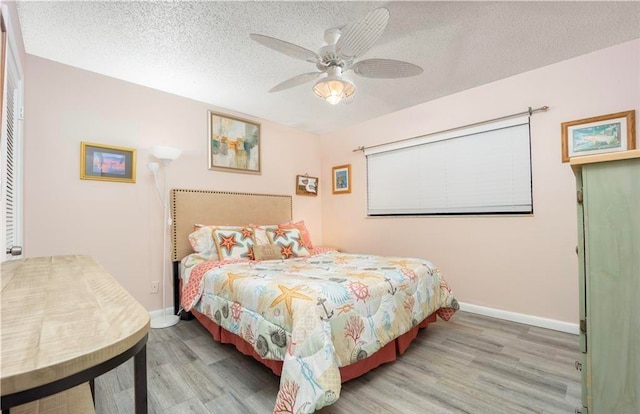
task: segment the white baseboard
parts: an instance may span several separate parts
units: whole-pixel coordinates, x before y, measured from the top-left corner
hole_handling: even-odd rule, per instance
[[[545,318],[524,314],[497,309],[459,302],[461,310],[467,312],[491,317],[529,325],[549,329],[578,335],[579,331],[579,326],[576,324]]]
[[[149,311],[150,318],[159,317],[163,316],[164,314],[162,309],[158,309],[158,310]],[[172,315],[174,311],[173,306],[172,307],[168,307],[166,308],[166,312],[168,315]]]
[[[460,306],[460,310],[472,313],[529,325],[549,329],[578,335],[580,327],[576,324],[545,318],[524,314],[470,304],[459,302]],[[163,316],[163,309],[157,309],[149,312],[151,318]],[[173,307],[166,307],[167,314],[173,314]]]

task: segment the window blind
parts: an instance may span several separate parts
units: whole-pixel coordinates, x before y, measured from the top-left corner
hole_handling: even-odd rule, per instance
[[[520,117],[440,134],[427,136],[366,149],[367,166],[368,216],[400,215],[523,213],[531,213],[533,209],[532,201],[529,117]]]
[[[3,249],[2,260],[20,258],[6,253],[6,249],[20,246],[22,241],[22,211],[21,207],[22,193],[22,173],[21,169],[22,139],[21,110],[23,95],[23,73],[13,34],[12,26],[4,13],[6,11],[3,7],[1,19],[2,20],[4,65],[0,65],[4,67],[4,84],[2,90],[2,121],[0,147],[1,166],[0,171],[0,197],[2,204],[2,209],[0,213],[4,225],[1,245]]]

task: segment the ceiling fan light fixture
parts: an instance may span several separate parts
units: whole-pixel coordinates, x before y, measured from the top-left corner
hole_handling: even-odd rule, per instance
[[[367,52],[383,33],[388,23],[390,12],[384,6],[371,11],[357,21],[325,31],[325,44],[318,53],[280,39],[258,34],[250,34],[251,39],[265,46],[291,57],[314,63],[318,71],[295,76],[280,83],[268,91],[272,93],[294,87],[315,79],[322,78],[315,83],[312,89],[314,94],[333,105],[352,102],[356,88],[353,82],[342,77],[342,72],[351,70],[356,75],[370,78],[393,79],[419,75],[424,72],[421,67],[408,62],[389,59],[369,59],[354,61],[360,56]]]
[[[316,82],[313,87],[314,94],[321,98],[326,100],[330,104],[335,105],[339,103],[342,99],[350,97],[354,94],[356,89],[354,84],[350,81],[343,78],[333,76],[329,76]]]

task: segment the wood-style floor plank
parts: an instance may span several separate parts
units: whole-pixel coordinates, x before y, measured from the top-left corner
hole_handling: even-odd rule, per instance
[[[487,414],[572,413],[580,404],[580,377],[573,364],[580,357],[577,336],[462,312],[458,312],[450,322],[439,321],[420,333],[408,350],[393,363],[384,365],[361,377],[344,384],[338,402],[318,412],[324,414],[371,413],[385,414],[410,413],[450,414],[454,413]],[[218,344],[196,320],[182,321],[174,327],[151,331],[147,352],[149,380],[149,412],[158,414],[211,413],[267,414],[272,412],[280,380],[264,366],[236,351],[234,346]],[[133,412],[133,388],[132,363],[128,363],[96,379],[96,411],[101,414],[129,414]]]

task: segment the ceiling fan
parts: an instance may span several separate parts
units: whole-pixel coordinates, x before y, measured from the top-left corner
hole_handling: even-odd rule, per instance
[[[399,78],[419,75],[424,71],[421,67],[404,61],[385,59],[367,59],[355,62],[357,58],[369,50],[380,37],[387,25],[390,14],[387,8],[378,8],[370,12],[359,20],[338,28],[332,28],[325,31],[324,39],[326,43],[317,54],[310,50],[276,38],[258,34],[250,34],[250,38],[263,45],[292,57],[316,64],[317,71],[302,74],[286,80],[270,89],[270,93],[281,91],[317,79],[313,87],[313,93],[334,105],[340,102],[349,103],[353,97],[356,88],[353,82],[345,78],[343,74],[351,70],[357,75],[370,78]]]

